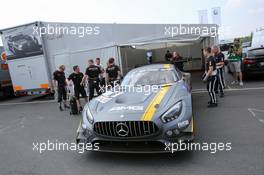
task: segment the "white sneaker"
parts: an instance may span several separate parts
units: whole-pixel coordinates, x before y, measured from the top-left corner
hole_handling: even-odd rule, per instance
[[[243,86],[243,82],[242,81],[238,84],[241,86]]]

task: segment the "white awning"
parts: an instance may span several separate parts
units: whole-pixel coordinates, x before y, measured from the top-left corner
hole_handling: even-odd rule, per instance
[[[136,49],[152,50],[154,49],[165,48],[175,46],[179,47],[184,46],[190,46],[196,43],[200,43],[204,37],[198,36],[188,36],[188,37],[166,38],[157,39],[153,39],[145,41],[140,41],[130,42],[125,44],[121,44],[118,46],[130,46]]]

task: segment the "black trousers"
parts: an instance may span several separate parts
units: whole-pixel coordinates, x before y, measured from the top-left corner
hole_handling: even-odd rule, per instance
[[[58,101],[59,103],[62,102],[62,99],[65,100],[67,99],[67,96],[66,87],[62,86],[59,86],[58,89]]]
[[[183,62],[176,62],[175,64],[174,62],[174,67],[180,69],[178,70],[183,71]]]
[[[100,83],[99,83],[101,87],[103,87],[107,84],[106,83],[104,76],[103,78],[100,78]]]
[[[215,86],[217,82],[217,76],[210,76],[207,81],[207,90],[209,94],[210,98],[210,102],[215,103],[217,103],[216,93],[215,92]]]
[[[74,88],[74,92],[76,99],[79,99],[80,97],[80,93],[83,98],[87,97],[86,91],[85,90],[83,86],[75,86]]]
[[[88,81],[89,85],[89,100],[91,100],[94,96],[94,90],[96,90],[97,94],[100,95],[101,95],[99,84],[100,83],[99,80],[100,79],[96,80],[90,80]]]
[[[224,84],[224,74],[223,76],[224,72],[223,68],[219,68],[221,69],[217,69],[217,82],[215,87],[215,91],[221,90],[220,91],[220,93],[224,93],[224,91],[223,90],[225,85]]]
[[[116,78],[111,78],[110,76],[109,80],[110,78],[109,83],[109,85],[113,88],[117,85],[121,84],[120,83],[120,81],[115,77]]]

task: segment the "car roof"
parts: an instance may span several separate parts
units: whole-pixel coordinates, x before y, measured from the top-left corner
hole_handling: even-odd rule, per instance
[[[171,64],[149,64],[151,65],[146,65],[139,67],[138,67],[134,69],[132,69],[138,71],[139,70],[154,69],[170,69],[175,67]]]
[[[181,74],[179,70],[177,68],[176,70],[173,64],[149,64],[151,65],[146,65],[139,67],[133,69],[128,72],[129,73],[141,71],[153,70],[156,71],[154,70],[160,71],[162,68],[162,70],[166,70],[166,69],[171,71],[172,69],[174,73],[175,70],[175,75],[178,79],[182,79],[180,78],[181,76]]]

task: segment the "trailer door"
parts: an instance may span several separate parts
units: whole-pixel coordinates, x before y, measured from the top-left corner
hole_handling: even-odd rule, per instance
[[[15,92],[19,93],[19,91],[28,92],[28,94],[35,94],[44,93],[45,90],[49,89],[48,73],[46,67],[46,63],[43,55],[38,55],[40,56],[36,56],[30,57],[11,60],[8,61],[10,74],[12,79],[13,87]]]

